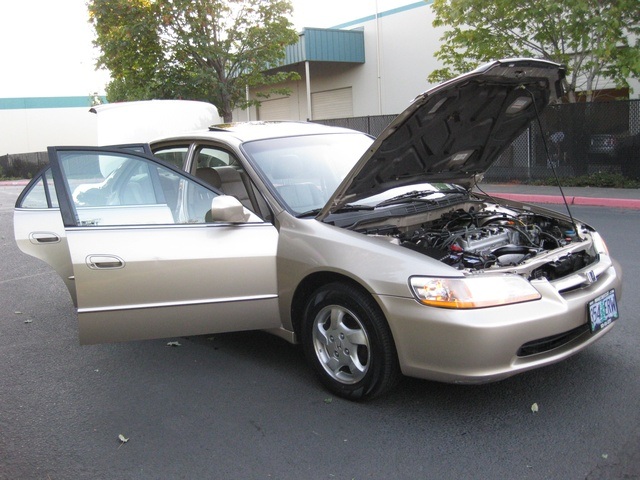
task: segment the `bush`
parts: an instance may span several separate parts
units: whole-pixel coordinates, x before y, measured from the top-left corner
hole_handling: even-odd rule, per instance
[[[560,182],[563,186],[570,187],[590,187],[613,188],[640,188],[640,182],[626,177],[618,173],[601,172],[575,177],[561,177]],[[544,180],[539,180],[534,182],[535,185],[553,185],[557,184],[555,179],[552,177]]]
[[[46,152],[34,152],[36,153],[15,154],[0,156],[0,178],[5,179],[25,179],[32,178],[42,167],[48,163],[48,158]]]

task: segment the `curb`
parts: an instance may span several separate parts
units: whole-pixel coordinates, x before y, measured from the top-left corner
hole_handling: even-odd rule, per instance
[[[24,180],[8,180],[0,181],[0,186],[26,186],[29,182],[31,180],[26,179],[22,179]]]
[[[633,209],[640,210],[640,199],[603,198],[594,197],[566,196],[567,203],[570,205],[587,206],[597,206],[617,208]],[[556,204],[564,204],[562,196],[548,195],[522,194],[497,193],[489,193],[489,195],[499,198],[527,203]]]

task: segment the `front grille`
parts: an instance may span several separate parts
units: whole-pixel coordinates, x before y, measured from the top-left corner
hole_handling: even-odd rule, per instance
[[[531,341],[524,344],[517,350],[517,356],[522,357],[543,353],[562,346],[568,343],[583,334],[590,331],[589,324],[584,324],[579,327],[563,333]]]
[[[530,279],[545,278],[551,281],[565,277],[580,270],[596,261],[598,257],[593,257],[585,252],[579,252],[575,253],[570,253],[567,255],[552,262],[550,262],[534,270],[529,277]]]

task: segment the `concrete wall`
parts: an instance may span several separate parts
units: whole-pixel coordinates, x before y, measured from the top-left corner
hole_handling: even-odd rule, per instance
[[[0,155],[42,151],[51,145],[95,145],[97,140],[96,116],[90,113],[88,107],[60,108],[40,108],[0,109]]]
[[[442,31],[431,27],[434,16],[430,3],[397,0],[386,4],[391,9],[335,26],[346,29],[362,29],[364,33],[366,60],[364,64],[325,63],[318,62],[310,64],[311,93],[349,87],[353,89],[353,116],[360,116],[401,113],[413,98],[431,85],[427,81],[427,75],[440,66],[433,56],[437,49]],[[301,77],[300,81],[286,84],[292,90],[291,119],[302,120],[309,118],[307,110],[305,71],[303,63],[294,67]],[[245,120],[248,116],[246,111],[237,110],[234,114],[234,119]],[[257,111],[253,108],[249,114],[253,120],[257,118]]]

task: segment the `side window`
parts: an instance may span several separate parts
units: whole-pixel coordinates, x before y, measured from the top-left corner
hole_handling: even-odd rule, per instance
[[[191,180],[170,169],[144,158],[118,153],[87,151],[62,151],[57,154],[64,178],[71,193],[77,226],[132,225],[206,223],[207,214],[211,208],[211,203],[216,194]]]
[[[58,201],[52,178],[51,169],[47,168],[39,177],[23,197],[19,205],[19,208],[35,209],[58,208]]]
[[[253,184],[242,165],[234,154],[220,147],[201,145],[196,148],[192,168],[192,174],[227,195],[233,196],[241,202],[245,208],[270,222],[272,221],[272,215],[267,203]]]
[[[178,168],[183,169],[188,153],[189,149],[189,145],[182,145],[180,146],[162,147],[154,151],[154,155],[163,160],[174,165]]]
[[[212,168],[232,165],[234,166],[239,164],[233,155],[224,150],[213,147],[200,147],[196,153],[195,160],[196,168],[200,168],[207,167]]]

